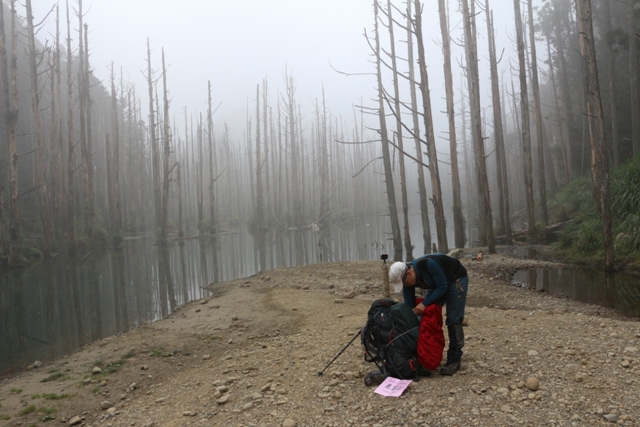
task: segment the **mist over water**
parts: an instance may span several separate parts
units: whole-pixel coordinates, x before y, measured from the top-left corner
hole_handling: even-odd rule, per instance
[[[172,243],[166,251],[155,245],[153,237],[137,237],[126,240],[122,251],[96,252],[74,258],[63,254],[50,261],[44,261],[28,269],[14,269],[0,277],[0,377],[23,370],[36,360],[47,361],[68,354],[89,343],[165,317],[190,301],[215,296],[215,283],[251,276],[260,271],[259,256],[251,234],[243,227],[235,234],[224,235],[213,239],[190,239]],[[283,230],[266,235],[266,269],[304,265],[320,262],[376,259],[386,250],[382,221],[375,217],[369,222],[364,221],[347,230]]]

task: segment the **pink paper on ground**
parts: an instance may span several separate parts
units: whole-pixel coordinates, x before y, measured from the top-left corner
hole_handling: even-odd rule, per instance
[[[405,389],[411,384],[412,380],[402,380],[395,378],[391,377],[387,377],[379,386],[375,391],[375,393],[388,397],[397,397],[401,396]]]

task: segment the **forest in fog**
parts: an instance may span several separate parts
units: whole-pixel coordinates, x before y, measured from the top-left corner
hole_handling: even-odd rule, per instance
[[[374,98],[353,100],[352,115],[335,114],[322,86],[313,99],[299,97],[295,72],[284,67],[280,81],[247,82],[255,94],[248,102],[244,127],[215,120],[221,101],[212,90],[212,82],[202,81],[202,108],[172,104],[170,59],[161,47],[147,41],[144,87],[127,80],[126,65],[113,64],[108,80],[97,79],[91,64],[91,22],[80,0],[55,5],[47,16],[32,16],[31,1],[4,0],[0,18],[0,255],[3,264],[22,266],[29,257],[120,247],[127,235],[154,234],[159,245],[184,238],[220,236],[246,224],[259,247],[265,247],[267,230],[343,228],[377,215],[388,218],[389,251],[393,260],[408,259],[433,251],[446,252],[455,247],[482,246],[494,253],[496,244],[522,239],[535,243],[548,243],[552,231],[574,219],[582,208],[576,196],[586,193],[595,213],[591,220],[573,221],[572,233],[601,248],[606,269],[613,268],[613,247],[640,250],[640,219],[622,212],[638,210],[640,195],[615,188],[615,171],[633,162],[640,152],[640,101],[638,97],[637,18],[640,13],[638,1],[590,0],[497,1],[481,0],[373,0],[370,26],[363,31],[372,61],[368,76],[375,88]],[[492,7],[509,8],[514,31],[497,45]],[[439,15],[439,40],[424,37],[424,16]],[[409,214],[414,206],[420,217],[422,241],[411,241]],[[429,80],[444,75],[444,101],[434,99]],[[425,48],[437,42],[443,57],[429,56]],[[38,30],[44,21],[55,24],[55,32],[46,35]],[[461,30],[462,37],[452,37],[452,25]],[[336,73],[349,74],[352,70],[335,69]]]

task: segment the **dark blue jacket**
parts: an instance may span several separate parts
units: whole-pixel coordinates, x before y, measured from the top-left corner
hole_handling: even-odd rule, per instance
[[[403,293],[404,301],[412,307],[416,306],[415,287],[419,287],[427,290],[422,303],[425,307],[433,303],[444,304],[444,297],[450,285],[455,286],[456,280],[467,276],[467,271],[457,258],[450,257],[444,254],[436,253],[422,256],[408,263],[416,272],[416,286],[403,286]]]

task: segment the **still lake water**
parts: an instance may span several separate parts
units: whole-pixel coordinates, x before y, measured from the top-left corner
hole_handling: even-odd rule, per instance
[[[193,239],[172,243],[167,251],[159,249],[151,236],[125,240],[124,250],[87,254],[73,258],[61,255],[50,261],[44,261],[30,268],[0,273],[0,378],[23,370],[36,360],[45,362],[70,353],[89,343],[165,317],[184,304],[211,295],[204,287],[210,284],[250,276],[259,272],[261,257],[267,269],[331,261],[374,260],[387,251],[384,244],[387,237],[379,221],[356,224],[348,230],[335,230],[328,232],[309,230],[284,231],[267,235],[264,254],[257,252],[252,236],[245,229],[213,239]]]

